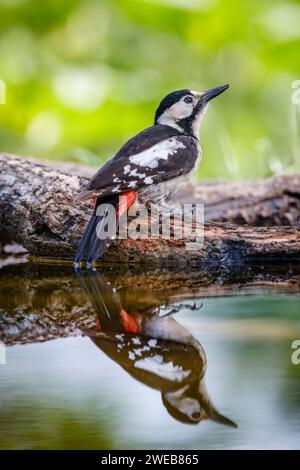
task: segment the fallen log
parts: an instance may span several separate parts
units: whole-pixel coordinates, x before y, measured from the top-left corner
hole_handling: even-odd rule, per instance
[[[201,202],[205,205],[205,221],[229,222],[237,224],[247,224],[259,226],[271,226],[275,225],[294,226],[300,226],[300,175],[283,175],[264,179],[233,181],[218,181],[210,180],[192,184],[177,194],[177,201],[182,203]],[[69,174],[91,178],[98,169],[82,165],[62,162],[48,161],[48,165],[55,169]]]
[[[212,183],[196,184],[177,198],[183,202],[205,202],[206,212],[205,236],[203,246],[196,250],[187,250],[187,239],[176,240],[167,239],[115,240],[103,259],[112,261],[156,263],[163,262],[206,263],[229,264],[255,261],[264,259],[271,260],[277,259],[284,260],[300,259],[300,230],[299,226],[300,214],[300,176],[273,177],[265,181],[251,181],[236,183]],[[77,245],[92,211],[91,202],[77,204],[75,197],[86,184],[87,179],[34,161],[7,155],[0,155],[0,234],[21,244],[34,256],[48,258],[72,259]],[[264,226],[250,226],[249,224],[259,222]],[[265,226],[275,224],[287,224],[290,226]],[[239,221],[240,225],[230,223]]]
[[[205,205],[205,221],[229,222],[237,224],[247,224],[259,226],[300,226],[300,175],[283,175],[270,178],[245,181],[203,181],[189,185],[185,190],[178,193],[177,200],[182,203],[201,202]],[[61,172],[73,175],[91,178],[98,169],[72,163],[47,161],[47,165]]]

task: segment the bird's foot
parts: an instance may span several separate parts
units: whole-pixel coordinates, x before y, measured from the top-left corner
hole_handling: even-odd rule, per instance
[[[200,303],[200,305],[196,305],[196,302],[194,302],[193,305],[189,304],[182,304],[174,305],[171,309],[171,310],[160,316],[165,317],[171,316],[179,312],[184,309],[190,310],[193,311],[198,311],[203,307],[203,303]]]

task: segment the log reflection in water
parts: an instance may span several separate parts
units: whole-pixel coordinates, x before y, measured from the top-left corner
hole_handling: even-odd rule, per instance
[[[6,267],[0,270],[0,339],[7,345],[28,343],[81,334],[80,328],[93,325],[95,320],[95,312],[71,266],[25,263]],[[114,288],[118,289],[123,307],[130,312],[153,313],[164,306],[173,308],[175,302],[184,302],[184,299],[201,299],[213,296],[224,296],[239,293],[256,293],[260,288],[265,294],[271,292],[299,295],[300,289],[299,264],[284,264],[271,266],[255,265],[240,268],[238,264],[229,271],[222,269],[217,265],[199,266],[184,271],[181,266],[158,270],[143,266],[130,267],[124,266],[104,265],[101,270]]]

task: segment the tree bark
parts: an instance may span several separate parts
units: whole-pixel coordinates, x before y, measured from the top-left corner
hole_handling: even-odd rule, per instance
[[[300,258],[300,176],[285,176],[272,178],[265,180],[230,183],[223,182],[195,184],[187,191],[178,196],[177,201],[186,202],[204,202],[206,211],[205,237],[203,246],[196,250],[189,250],[187,240],[162,239],[115,240],[103,258],[112,261],[157,263],[164,262],[207,264],[211,262],[228,265],[265,259],[291,260]],[[3,236],[22,244],[32,255],[43,258],[72,259],[76,248],[92,211],[91,202],[77,203],[74,197],[86,186],[87,179],[75,174],[62,169],[13,156],[0,155],[0,232]]]

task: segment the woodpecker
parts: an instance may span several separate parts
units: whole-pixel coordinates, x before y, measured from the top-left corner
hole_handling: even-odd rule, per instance
[[[103,166],[98,170],[85,189],[77,198],[81,202],[92,198],[95,202],[95,210],[87,226],[77,250],[75,257],[75,265],[79,266],[87,251],[86,259],[88,264],[94,263],[104,252],[109,245],[109,240],[99,238],[96,231],[98,224],[104,223],[104,217],[96,214],[98,207],[103,204],[109,204],[115,206],[117,219],[132,206],[135,201],[145,204],[158,204],[171,198],[178,188],[187,183],[196,170],[201,160],[201,149],[198,137],[200,123],[210,100],[225,91],[230,86],[226,84],[203,92],[198,92],[186,89],[175,91],[167,95],[161,102],[156,110],[154,125],[144,130],[127,141],[115,155]],[[123,196],[121,205],[118,198]]]
[[[207,419],[232,427],[238,427],[233,421],[220,413],[213,404],[209,396],[205,383],[207,360],[205,352],[199,341],[182,325],[172,316],[179,311],[175,307],[162,315],[158,313],[156,307],[137,312],[127,310],[126,306],[122,302],[118,291],[112,287],[107,278],[93,269],[84,273],[77,271],[80,282],[97,316],[95,328],[81,328],[82,333],[89,337],[98,348],[134,378],[144,384],[161,392],[162,402],[169,414],[176,419],[184,423],[195,424]]]

